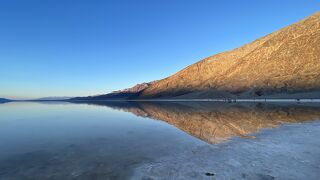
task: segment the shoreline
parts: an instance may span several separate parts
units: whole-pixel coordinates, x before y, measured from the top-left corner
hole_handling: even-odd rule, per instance
[[[295,99],[291,98],[266,98],[262,99],[248,98],[244,99],[226,98],[208,99],[210,98],[206,99],[123,99],[95,100],[64,100],[62,101],[72,102],[94,102],[92,101],[100,102],[107,101],[105,102],[116,101],[127,101],[154,102],[225,102],[229,103],[244,102],[282,102],[307,103],[320,103],[320,98],[300,98]],[[53,101],[51,100],[44,100],[47,101]],[[56,101],[60,101],[62,100],[54,100]]]
[[[64,100],[12,100],[4,102],[2,103],[19,102],[71,102],[69,103],[78,102],[212,102],[233,103],[299,103],[297,104],[304,103],[320,103],[320,98],[237,98],[216,98],[210,99],[212,98],[208,98],[204,99],[112,99],[90,100],[72,100],[68,99]]]

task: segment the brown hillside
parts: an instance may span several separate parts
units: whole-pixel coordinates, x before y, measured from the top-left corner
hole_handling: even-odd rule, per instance
[[[249,96],[254,95],[263,95],[279,93],[284,93],[306,92],[320,90],[320,11],[306,19],[261,38],[239,48],[209,57],[198,62],[167,78],[161,80],[149,86],[141,93],[140,98],[178,97],[177,96],[190,98],[199,97],[209,97],[239,95]]]

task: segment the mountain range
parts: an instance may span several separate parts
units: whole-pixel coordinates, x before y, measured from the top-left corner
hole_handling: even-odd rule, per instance
[[[102,95],[77,98],[73,98],[73,100],[135,99],[180,98],[186,99],[199,98],[248,98],[267,97],[320,98],[320,11],[309,17],[289,26],[279,30],[238,48],[211,56],[189,66],[173,75],[158,81],[139,84],[131,88]]]
[[[34,99],[32,100],[39,101],[53,101],[66,100],[74,97],[63,96],[59,97],[61,96],[53,96],[51,97],[44,97],[36,99]]]

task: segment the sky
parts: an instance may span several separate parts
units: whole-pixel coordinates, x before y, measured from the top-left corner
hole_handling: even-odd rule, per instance
[[[111,91],[126,88],[142,82],[147,82],[164,78],[208,56],[238,47],[302,19],[320,10],[320,0],[243,0],[239,1],[233,0],[72,0],[0,0],[0,97],[19,99],[55,96],[83,96],[107,93]]]

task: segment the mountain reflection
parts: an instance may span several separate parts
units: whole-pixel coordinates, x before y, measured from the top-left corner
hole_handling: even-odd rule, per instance
[[[132,113],[138,116],[151,118],[164,121],[178,128],[191,135],[209,143],[219,143],[229,139],[233,136],[238,136],[246,138],[256,138],[250,134],[256,133],[265,128],[274,128],[286,123],[300,123],[320,119],[320,107],[297,105],[299,104],[285,106],[281,105],[253,104],[226,104],[207,102],[178,102],[137,102],[116,101],[112,102],[94,102],[86,103],[102,106],[107,106],[116,109]]]

